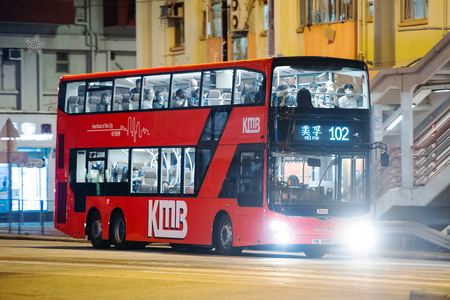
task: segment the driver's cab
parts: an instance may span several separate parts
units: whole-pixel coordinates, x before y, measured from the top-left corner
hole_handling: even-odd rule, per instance
[[[304,154],[285,150],[281,151],[276,150],[270,152],[269,163],[269,204],[285,206],[299,206],[316,204],[321,203],[346,203],[348,204],[365,202],[368,188],[367,181],[367,158],[362,154]]]

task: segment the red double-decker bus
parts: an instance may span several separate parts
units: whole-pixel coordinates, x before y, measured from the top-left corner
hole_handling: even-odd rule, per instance
[[[169,243],[174,247],[200,247],[215,248],[220,254],[237,254],[245,247],[266,248],[279,246],[314,257],[321,257],[334,245],[341,245],[351,237],[361,244],[368,235],[363,223],[370,211],[369,175],[370,129],[370,107],[367,66],[359,61],[318,57],[278,57],[254,60],[65,76],[60,79],[57,130],[57,148],[55,228],[74,238],[89,238],[95,248],[106,248],[112,244],[119,249],[142,247],[155,242]]]

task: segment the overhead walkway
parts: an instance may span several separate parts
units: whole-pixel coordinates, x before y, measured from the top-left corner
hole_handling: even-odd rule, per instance
[[[383,130],[383,142],[387,143],[390,156],[390,166],[386,168],[377,167],[375,181],[375,194],[374,213],[377,219],[383,221],[403,221],[401,225],[394,223],[386,223],[387,227],[392,226],[392,231],[400,230],[406,234],[411,234],[433,242],[428,230],[410,222],[416,222],[439,231],[450,225],[450,35],[448,34],[424,56],[410,66],[381,70],[371,81],[372,102],[383,107],[383,128],[385,129],[401,115],[401,121],[393,130]]]

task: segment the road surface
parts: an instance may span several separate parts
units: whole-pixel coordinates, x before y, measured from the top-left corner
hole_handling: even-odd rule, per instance
[[[410,290],[423,290],[427,292],[436,292],[450,295],[450,262],[400,259],[363,258],[347,258],[336,255],[327,255],[321,259],[309,259],[298,253],[262,252],[244,251],[241,256],[231,257],[217,255],[213,252],[195,253],[177,252],[168,247],[149,247],[138,251],[96,250],[86,243],[55,242],[28,240],[0,240],[0,299],[185,299],[361,299],[409,299]]]

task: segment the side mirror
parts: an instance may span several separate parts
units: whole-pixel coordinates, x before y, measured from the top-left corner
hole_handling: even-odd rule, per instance
[[[380,157],[380,161],[382,166],[385,167],[389,166],[389,154],[385,152],[386,153],[382,153]]]
[[[321,162],[320,159],[312,158],[307,158],[307,162],[309,167],[319,167],[321,166]]]

